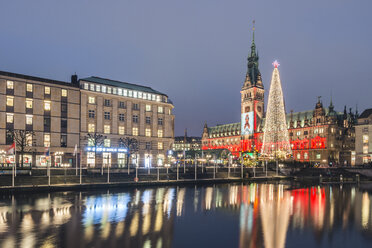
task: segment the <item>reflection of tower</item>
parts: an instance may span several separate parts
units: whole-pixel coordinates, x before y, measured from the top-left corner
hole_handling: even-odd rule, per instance
[[[262,154],[271,157],[278,156],[284,157],[289,154],[291,154],[291,149],[289,141],[288,129],[286,123],[286,118],[283,95],[278,68],[279,64],[276,60],[273,64],[274,68],[270,87],[268,103],[265,122],[263,143],[262,150]]]
[[[259,129],[259,125],[263,116],[264,106],[264,88],[262,82],[261,74],[258,68],[258,63],[259,57],[256,52],[256,48],[254,38],[254,26],[253,28],[253,38],[251,48],[251,52],[248,58],[247,72],[244,84],[241,90],[241,106],[242,122],[245,122],[246,113],[253,112],[253,127],[250,128],[254,132]]]
[[[278,186],[274,192],[274,185],[262,185],[261,187],[260,205],[261,219],[263,232],[264,236],[264,240],[265,248],[284,248],[285,246],[286,235],[289,223],[290,216],[291,202],[291,196],[289,192],[283,192],[283,185]]]

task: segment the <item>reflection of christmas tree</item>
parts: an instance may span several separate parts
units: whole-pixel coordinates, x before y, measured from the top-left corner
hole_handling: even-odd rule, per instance
[[[283,95],[278,68],[279,64],[276,60],[273,64],[275,68],[273,72],[272,77],[269,94],[268,104],[265,121],[263,143],[261,152],[264,156],[273,157],[284,157],[289,154],[291,154],[288,131],[286,123],[286,117],[284,105]]]

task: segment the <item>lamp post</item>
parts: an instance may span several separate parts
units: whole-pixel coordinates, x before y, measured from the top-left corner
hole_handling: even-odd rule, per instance
[[[241,178],[243,178],[243,154],[241,151],[240,155],[241,153]]]
[[[194,163],[195,161],[194,165],[195,163],[195,178],[193,179],[197,180],[197,155],[195,152],[195,158]]]

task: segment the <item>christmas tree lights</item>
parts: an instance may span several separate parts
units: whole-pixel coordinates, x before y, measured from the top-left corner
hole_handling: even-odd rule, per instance
[[[274,61],[273,65],[274,67],[269,93],[268,104],[265,121],[263,143],[261,153],[264,156],[270,158],[285,158],[292,153],[290,145],[288,131],[286,121],[286,116],[285,112],[283,95],[280,78],[278,67],[279,65],[278,61]]]

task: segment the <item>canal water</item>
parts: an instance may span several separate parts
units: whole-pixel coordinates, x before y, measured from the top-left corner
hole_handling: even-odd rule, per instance
[[[10,248],[15,247],[139,247],[143,248],[178,247],[264,247],[268,248],[299,247],[303,248],[312,247],[372,247],[372,194],[367,190],[368,185],[345,185],[311,186],[292,185],[288,183],[253,183],[251,184],[222,184],[199,186],[175,186],[87,192],[65,192],[34,194],[20,194],[13,196],[0,196],[0,247]]]

